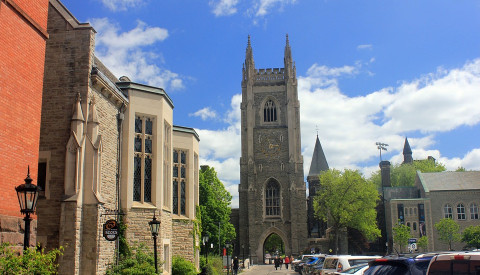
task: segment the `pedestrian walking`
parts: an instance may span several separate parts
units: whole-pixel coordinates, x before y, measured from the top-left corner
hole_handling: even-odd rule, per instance
[[[277,255],[274,260],[275,270],[277,270],[279,266],[279,259]]]
[[[237,275],[238,273],[239,265],[239,261],[237,257],[238,256],[235,256],[233,262],[233,275]]]
[[[294,268],[293,263],[294,259],[292,255],[290,257],[291,268],[293,271]]]
[[[290,262],[290,258],[287,256],[286,256],[284,261],[285,267],[288,271],[288,266]]]
[[[282,268],[283,263],[283,259],[281,256],[279,259],[279,263],[280,271]]]

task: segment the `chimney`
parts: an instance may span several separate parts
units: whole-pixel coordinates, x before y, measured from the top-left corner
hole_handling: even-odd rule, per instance
[[[381,161],[379,165],[381,170],[381,176],[382,186],[385,187],[391,187],[390,168],[391,165],[389,161]]]

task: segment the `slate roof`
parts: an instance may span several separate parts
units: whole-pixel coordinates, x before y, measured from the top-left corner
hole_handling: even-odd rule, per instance
[[[438,191],[444,191],[467,190],[480,190],[480,171],[474,171],[456,172],[450,171],[444,172],[424,173],[417,171],[418,175],[425,192]]]
[[[326,158],[319,140],[318,136],[317,136],[311,164],[308,176],[318,176],[321,172],[329,170],[329,167]]]

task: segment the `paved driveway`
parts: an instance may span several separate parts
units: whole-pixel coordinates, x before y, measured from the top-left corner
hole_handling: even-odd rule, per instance
[[[286,270],[284,265],[280,271],[280,269],[276,270],[275,269],[274,265],[255,265],[250,267],[250,269],[244,269],[243,272],[239,273],[239,275],[270,275],[291,274],[299,274],[293,270],[290,269]]]

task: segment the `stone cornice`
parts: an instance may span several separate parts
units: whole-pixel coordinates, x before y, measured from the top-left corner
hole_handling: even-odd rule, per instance
[[[125,96],[121,90],[114,84],[100,71],[96,67],[92,67],[91,78],[93,87],[102,93],[105,97],[109,99],[119,108],[124,105],[128,105],[129,101]]]

